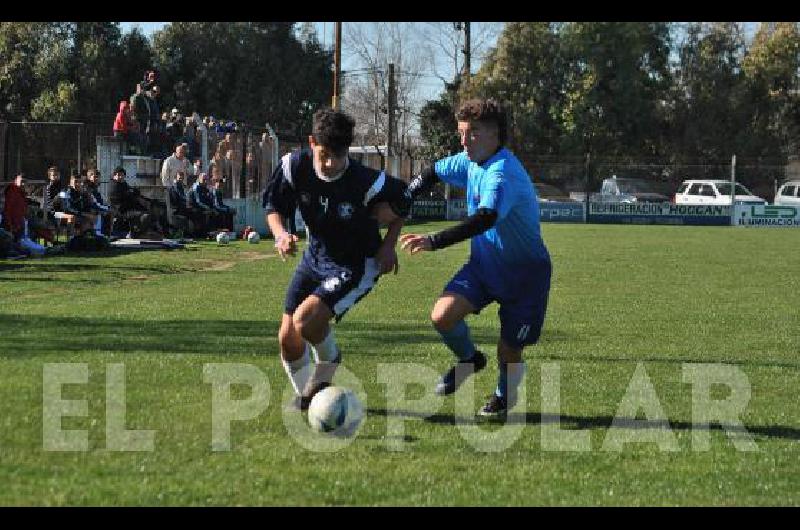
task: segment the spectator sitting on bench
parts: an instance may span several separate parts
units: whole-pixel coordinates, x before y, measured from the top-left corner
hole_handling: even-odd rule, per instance
[[[185,234],[190,234],[194,232],[195,221],[196,217],[188,205],[188,199],[184,184],[185,173],[180,170],[175,174],[174,183],[168,190],[171,205],[174,211],[173,216],[173,225]]]
[[[60,173],[57,167],[53,166],[48,169],[48,183],[46,187],[45,201],[46,201],[45,207],[48,212],[49,221],[55,221],[53,205],[59,194],[63,189],[63,185],[60,177]]]
[[[12,182],[5,188],[4,195],[4,204],[2,210],[2,222],[0,226],[12,234],[16,242],[24,236],[25,228],[25,223],[28,207],[27,200],[23,186],[24,174],[18,174]]]
[[[54,239],[52,230],[48,228],[41,214],[40,204],[35,199],[28,197],[25,188],[24,175],[20,173],[15,178],[6,188],[4,194],[4,205],[2,209],[2,226],[11,233],[16,241],[26,237],[30,239],[43,239],[48,242],[52,243]]]
[[[126,172],[124,168],[118,166],[114,171],[109,194],[109,201],[115,212],[115,221],[122,221],[127,229],[127,238],[139,237],[153,230],[155,223],[154,217],[151,213],[151,201],[141,195],[139,190],[130,186],[125,180]]]
[[[223,199],[223,195],[222,184],[223,180],[219,172],[220,168],[216,165],[213,170],[210,189],[214,203],[214,208],[218,214],[220,220],[220,224],[219,228],[224,228],[233,231],[233,221],[236,211],[234,208],[224,204]]]
[[[82,180],[77,171],[73,171],[70,177],[69,186],[67,189],[59,193],[60,204],[57,204],[56,218],[61,217],[65,218],[74,225],[76,235],[82,235],[86,230],[91,230],[94,225],[96,216],[91,210],[91,201],[89,193],[83,189]]]
[[[190,206],[198,211],[202,216],[202,223],[197,226],[199,232],[206,236],[212,230],[217,229],[218,220],[219,216],[214,207],[214,201],[211,190],[207,186],[207,173],[200,173],[189,194],[189,202]]]
[[[12,182],[5,188],[4,195],[4,204],[2,210],[2,226],[16,237],[24,230],[24,221],[27,210],[27,203],[25,193],[22,187],[24,175],[19,173]]]
[[[113,214],[110,206],[103,198],[99,188],[100,172],[94,168],[87,171],[86,187],[90,197],[90,210],[98,215],[94,227],[96,235],[110,235],[111,227],[113,220]]]

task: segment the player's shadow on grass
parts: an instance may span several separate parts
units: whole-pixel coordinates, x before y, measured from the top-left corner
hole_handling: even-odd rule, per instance
[[[65,283],[93,283],[97,284],[125,279],[126,273],[143,274],[155,274],[164,275],[175,274],[186,271],[173,266],[161,265],[148,266],[136,265],[113,265],[75,262],[71,263],[46,263],[31,260],[26,262],[0,263],[0,281],[52,282]],[[84,272],[91,273],[98,272],[102,273],[106,272],[110,273],[94,278],[66,278],[62,276],[55,277],[50,275],[64,273],[82,273]],[[1,274],[6,272],[10,274]]]
[[[138,319],[0,314],[0,355],[14,357],[48,354],[112,352],[117,353],[135,352],[169,354],[262,354],[277,351],[277,333],[279,322],[266,320],[236,320],[230,321],[204,318],[180,320],[142,320]]]
[[[277,336],[280,323],[277,319],[224,320],[203,318],[194,319],[187,313],[184,319],[137,319],[90,317],[0,314],[0,355],[34,355],[43,353],[96,351],[127,352],[229,354],[278,354]],[[339,343],[343,345],[346,357],[374,356],[377,348],[391,344],[408,346],[408,353],[412,355],[419,344],[440,344],[440,339],[433,329],[412,324],[380,322],[361,322],[351,321],[339,331]],[[491,329],[478,327],[473,335],[480,341],[488,341],[493,334]],[[78,278],[74,281],[91,283],[99,280],[88,278]],[[164,307],[164,315],[172,314],[170,307]],[[144,266],[142,272],[148,272]]]
[[[225,320],[202,318],[193,319],[187,314],[185,319],[151,320],[116,318],[0,314],[0,355],[30,355],[43,353],[96,351],[129,352],[226,354],[230,353],[253,354],[278,353],[277,338],[280,320]],[[410,325],[373,322],[342,326],[339,343],[346,345],[346,357],[373,356],[376,347],[390,343],[414,345],[427,342],[438,344],[440,340],[433,330]],[[91,282],[96,280],[82,278],[75,281]],[[230,340],[237,337],[244,340]]]
[[[508,416],[505,423],[515,425],[523,424],[536,425],[560,423],[563,430],[581,430],[597,428],[608,429],[614,424],[614,428],[637,429],[662,429],[668,427],[672,430],[694,430],[704,428],[702,425],[684,421],[652,421],[621,417],[615,420],[613,416],[582,416],[545,414],[530,412],[512,412]],[[457,416],[453,414],[439,413],[428,415],[422,413],[400,410],[368,409],[367,413],[373,415],[399,417],[407,419],[419,419],[433,424],[454,426],[458,423],[464,425],[487,425],[486,421],[470,417]],[[800,429],[783,425],[767,426],[744,425],[744,429],[754,435],[791,440],[800,440]],[[718,424],[711,424],[707,427],[711,430],[740,432],[741,428],[737,426]]]
[[[174,267],[166,266],[117,265],[100,264],[92,263],[46,263],[31,260],[26,262],[4,263],[0,263],[0,272],[23,269],[27,269],[26,272],[75,272],[101,270],[145,271],[166,273],[174,270]]]

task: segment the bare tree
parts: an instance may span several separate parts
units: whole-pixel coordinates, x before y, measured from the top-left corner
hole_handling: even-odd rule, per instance
[[[365,145],[381,145],[386,143],[388,120],[388,63],[394,63],[397,108],[394,151],[399,153],[419,131],[418,111],[426,102],[423,84],[431,85],[430,78],[438,78],[443,84],[451,82],[463,66],[463,31],[457,31],[452,23],[424,23],[391,22],[387,23],[348,23],[344,25],[343,45],[344,63],[350,65],[349,71],[343,72],[342,106],[357,120],[355,143]],[[503,23],[482,22],[471,24],[471,38],[472,70],[476,70],[501,33]]]
[[[417,24],[417,32],[419,40],[423,43],[425,51],[428,57],[432,75],[438,78],[444,83],[450,83],[462,71],[464,62],[464,40],[463,23],[447,22],[429,22]],[[503,22],[472,22],[470,37],[471,68],[473,72],[481,63],[496,42],[504,26]]]
[[[395,150],[399,152],[402,142],[417,125],[415,116],[420,105],[420,79],[424,76],[427,57],[416,41],[413,23],[345,23],[343,49],[349,56],[350,63],[357,66],[343,73],[343,106],[357,121],[355,142],[367,145],[381,145],[386,143],[388,120],[388,63],[394,63],[396,100],[395,131]]]

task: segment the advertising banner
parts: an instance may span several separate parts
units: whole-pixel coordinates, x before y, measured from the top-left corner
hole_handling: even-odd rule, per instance
[[[597,203],[591,202],[587,218],[588,223],[648,224],[677,225],[716,225],[720,226],[729,225],[731,221],[730,212],[730,206],[716,205],[682,205],[667,203]]]
[[[800,207],[794,206],[745,205],[737,205],[733,221],[733,226],[754,226],[777,227],[800,227]]]

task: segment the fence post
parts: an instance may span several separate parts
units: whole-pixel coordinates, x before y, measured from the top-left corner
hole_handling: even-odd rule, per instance
[[[731,225],[735,225],[735,187],[736,179],[735,174],[736,160],[736,156],[734,153],[731,160],[731,203],[730,207]]]
[[[81,164],[82,139],[82,125],[78,125],[77,129],[78,131],[78,143],[77,164],[77,168],[78,174],[80,174],[82,165]]]
[[[280,158],[279,145],[279,140],[276,134],[268,122],[266,126],[269,136],[273,143],[272,154],[272,165],[270,175],[266,177],[269,178],[275,170],[279,163]]]
[[[591,154],[587,150],[585,157],[584,165],[585,181],[584,190],[585,188],[585,195],[584,199],[585,203],[584,212],[584,223],[587,223],[589,219],[590,199],[590,170]]]

